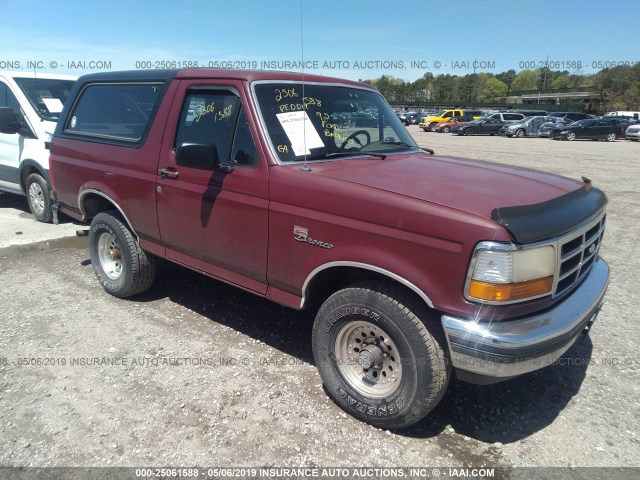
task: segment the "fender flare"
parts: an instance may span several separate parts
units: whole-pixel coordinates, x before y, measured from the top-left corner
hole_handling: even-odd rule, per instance
[[[308,288],[311,281],[315,278],[317,274],[327,269],[335,267],[350,267],[363,269],[378,273],[400,283],[414,292],[431,308],[435,308],[433,302],[426,293],[411,282],[400,276],[388,270],[372,265],[360,262],[344,261],[333,261],[320,265],[310,272],[302,286],[302,294],[300,308],[304,308],[308,295]]]
[[[82,215],[83,222],[88,220],[87,214],[83,206],[83,201],[85,197],[89,194],[94,194],[100,196],[104,198],[112,204],[122,216],[136,240],[139,244],[139,237],[127,216],[117,202],[113,200],[110,196],[103,192],[99,190],[92,188],[89,188],[82,190],[78,196],[78,208]]]

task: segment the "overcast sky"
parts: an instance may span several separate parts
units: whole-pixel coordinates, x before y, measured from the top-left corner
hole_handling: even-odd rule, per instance
[[[536,68],[548,59],[552,69],[590,73],[612,62],[635,62],[640,60],[640,7],[636,0],[466,0],[393,2],[389,0],[303,0],[301,37],[301,0],[184,0],[180,1],[116,0],[92,2],[32,0],[0,0],[0,70],[34,70],[81,75],[102,69],[119,70],[163,66],[160,62],[178,62],[182,65],[248,67],[300,70],[300,59],[305,58],[305,70],[312,73],[358,79],[376,78],[385,73],[412,81],[426,72],[464,74],[483,71],[497,73],[510,69]]]

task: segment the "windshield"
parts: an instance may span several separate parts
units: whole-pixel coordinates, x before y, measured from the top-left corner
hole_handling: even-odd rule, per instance
[[[255,85],[255,93],[264,122],[272,144],[280,160],[284,162],[302,161],[306,157],[311,160],[358,153],[385,153],[410,150],[418,148],[396,115],[381,95],[376,92],[352,87],[318,84],[289,83],[261,83]]]
[[[73,80],[57,79],[25,78],[16,78],[14,79],[33,107],[44,120],[49,120],[56,121],[69,94],[71,88],[74,82]]]

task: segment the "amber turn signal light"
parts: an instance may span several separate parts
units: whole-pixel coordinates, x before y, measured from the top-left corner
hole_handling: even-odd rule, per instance
[[[506,284],[493,284],[471,280],[469,288],[469,295],[474,298],[481,300],[500,302],[505,302],[540,296],[551,293],[553,282],[553,276],[518,283]]]

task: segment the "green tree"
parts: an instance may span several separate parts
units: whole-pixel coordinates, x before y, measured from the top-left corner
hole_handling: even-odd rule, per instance
[[[555,89],[572,88],[575,86],[568,74],[561,74],[555,78],[551,84],[551,88]]]
[[[487,79],[484,88],[482,92],[479,96],[479,100],[484,101],[496,100],[496,99],[507,96],[508,88],[507,84],[495,77]]]
[[[495,77],[499,80],[506,84],[508,86],[508,90],[511,90],[511,86],[516,76],[516,71],[512,69],[509,70],[496,75]]]
[[[511,85],[511,90],[519,91],[522,90],[532,90],[537,88],[538,75],[535,71],[529,70],[524,70],[516,75]]]

